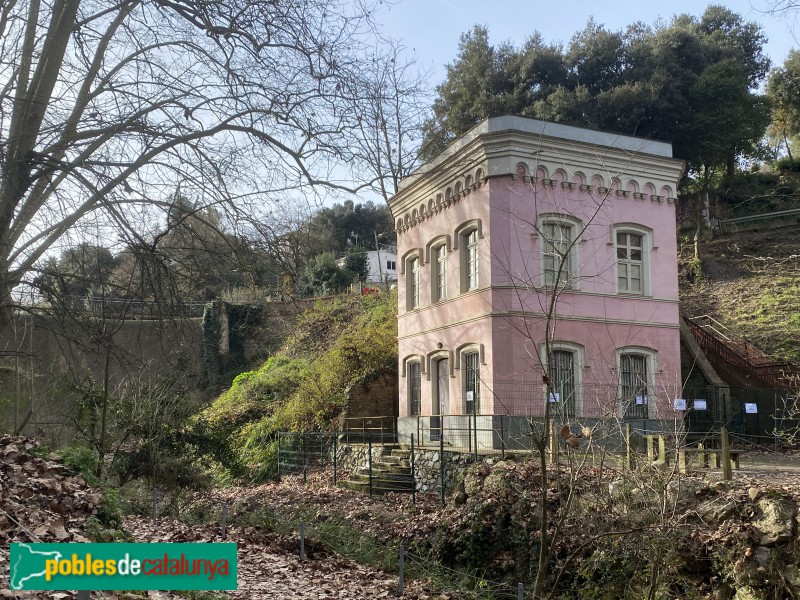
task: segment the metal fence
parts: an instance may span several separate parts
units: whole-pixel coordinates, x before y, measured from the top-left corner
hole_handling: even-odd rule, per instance
[[[278,447],[276,465],[277,475],[302,473],[305,477],[310,470],[331,470],[334,484],[338,482],[339,435],[335,433],[317,432],[280,432],[278,436]]]
[[[91,296],[71,296],[63,300],[64,304],[72,311],[86,313],[96,316],[157,319],[167,316],[174,317],[203,317],[206,302],[188,302],[172,301],[162,302],[128,298],[95,297]]]
[[[342,422],[342,440],[346,443],[365,443],[369,440],[380,444],[397,443],[397,417],[393,416],[374,416],[370,417],[355,417],[345,418]]]
[[[727,427],[734,439],[746,444],[779,445],[789,438],[788,432],[800,430],[800,409],[797,393],[783,389],[763,388],[744,388],[713,386],[684,388],[683,395],[687,405],[683,424],[692,437],[719,431],[722,426]]]

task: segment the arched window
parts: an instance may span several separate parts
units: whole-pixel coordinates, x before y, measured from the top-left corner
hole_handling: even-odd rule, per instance
[[[647,228],[633,224],[618,224],[613,227],[613,238],[616,254],[617,282],[617,292],[621,294],[644,295],[650,295],[650,280],[649,273],[650,251],[652,247],[652,232]]]
[[[434,302],[442,301],[447,298],[447,288],[448,270],[447,268],[448,250],[446,242],[444,240],[431,248],[431,270],[432,298]]]
[[[617,350],[617,369],[619,376],[619,394],[622,417],[630,419],[648,419],[650,414],[650,406],[654,404],[653,392],[654,388],[654,374],[656,370],[656,355],[651,349],[640,347],[625,347]]]
[[[460,290],[462,294],[479,288],[480,281],[480,242],[483,237],[481,220],[476,219],[464,223],[455,230],[453,245],[454,249],[458,249],[459,255]]]
[[[408,407],[408,414],[411,416],[417,416],[421,414],[422,402],[422,387],[421,364],[420,360],[415,360],[407,362]]]
[[[421,248],[414,248],[404,255],[401,263],[402,267],[403,279],[405,288],[406,310],[412,310],[420,307],[421,303],[421,274],[423,258]]]
[[[461,352],[461,364],[462,384],[464,404],[464,414],[480,414],[481,381],[480,376],[480,354],[477,348],[469,348]]]
[[[578,220],[566,215],[554,214],[544,214],[539,217],[538,228],[540,234],[542,263],[541,268],[543,286],[556,289],[578,288],[578,273],[579,269],[578,254],[578,238],[580,234],[581,224]]]
[[[550,345],[550,356],[547,355],[546,345],[542,344],[540,349],[542,363],[547,371],[550,384],[551,395],[548,399],[557,413],[564,419],[570,419],[583,414],[583,402],[582,385],[583,367],[585,359],[585,352],[583,346],[572,342],[552,341]]]

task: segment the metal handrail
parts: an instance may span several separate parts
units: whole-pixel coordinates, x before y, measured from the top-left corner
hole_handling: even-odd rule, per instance
[[[740,341],[746,345],[744,353],[734,346],[735,341],[725,336],[725,341],[713,333],[707,328],[702,326],[689,317],[684,317],[685,321],[702,349],[711,351],[724,361],[733,366],[747,371],[767,385],[777,387],[783,387],[792,382],[793,378],[800,376],[800,367],[787,361],[779,361],[771,360],[767,357],[756,363],[749,352],[746,339]]]

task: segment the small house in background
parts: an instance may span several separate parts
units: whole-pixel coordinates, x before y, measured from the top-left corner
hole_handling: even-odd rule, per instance
[[[504,437],[545,412],[546,402],[561,422],[591,422],[609,415],[636,421],[674,418],[673,400],[681,390],[675,196],[684,163],[671,157],[671,144],[516,117],[504,116],[488,119],[454,142],[444,153],[406,178],[390,202],[398,237],[399,436],[406,444],[413,432],[422,444],[443,439],[448,446],[496,448],[509,442]],[[544,393],[543,377],[549,377],[552,393]]]
[[[397,266],[397,248],[394,246],[388,246],[381,245],[377,251],[368,251],[368,276],[367,281],[370,283],[388,283],[393,284],[397,282],[398,275]]]

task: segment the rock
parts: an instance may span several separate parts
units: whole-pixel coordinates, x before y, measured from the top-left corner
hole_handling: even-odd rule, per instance
[[[760,596],[749,586],[739,587],[736,592],[733,600],[762,600]]]
[[[763,491],[758,488],[754,487],[750,487],[748,490],[748,496],[753,503],[763,496]]]
[[[788,498],[772,498],[762,497],[757,504],[759,511],[757,518],[752,523],[755,541],[760,545],[769,547],[790,542],[793,536],[794,522],[796,507],[793,501]]]
[[[467,494],[463,491],[460,491],[455,494],[454,498],[454,502],[457,504],[464,504],[468,498]]]
[[[771,553],[770,549],[764,546],[758,546],[755,550],[754,555],[755,559],[759,566],[763,567],[767,567],[770,561]]]
[[[677,509],[685,509],[694,504],[696,501],[699,485],[686,479],[677,479],[669,482],[666,488],[669,501],[675,504]]]
[[[493,494],[498,492],[505,487],[506,470],[499,467],[503,463],[499,463],[485,479],[483,485],[483,490],[487,493]]]
[[[480,473],[479,469],[469,469],[463,479],[464,490],[469,497],[474,496],[478,494],[483,487],[484,480],[484,476]]]
[[[697,508],[697,513],[703,521],[720,524],[732,516],[736,511],[736,504],[730,500],[723,498],[717,498],[701,503]]]
[[[609,494],[612,499],[617,500],[622,498],[625,494],[625,484],[624,480],[614,480],[608,484]]]
[[[796,598],[800,590],[800,568],[792,564],[782,567],[781,572],[786,582],[790,587]]]
[[[730,482],[724,480],[720,480],[715,482],[713,487],[716,491],[721,492],[728,492],[731,488]]]

